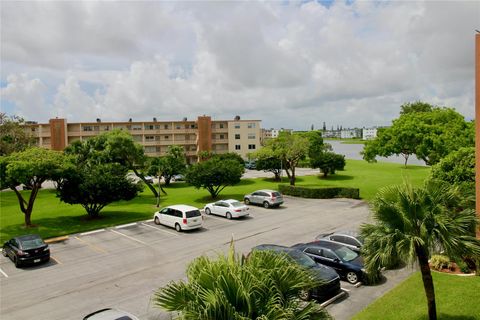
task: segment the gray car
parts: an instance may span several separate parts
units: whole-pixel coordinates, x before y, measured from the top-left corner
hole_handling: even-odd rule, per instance
[[[249,204],[256,204],[261,205],[266,208],[275,207],[280,206],[284,202],[282,194],[280,192],[273,190],[264,189],[262,190],[258,190],[250,194],[244,195],[244,203],[248,205]]]
[[[326,240],[342,244],[343,245],[358,253],[360,252],[363,245],[363,240],[361,236],[357,232],[353,231],[340,231],[336,232],[324,234],[321,234],[316,237],[316,240]]]

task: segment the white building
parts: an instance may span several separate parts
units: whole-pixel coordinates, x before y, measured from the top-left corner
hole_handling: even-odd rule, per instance
[[[377,136],[377,128],[373,127],[375,128],[363,128],[362,131],[362,140],[372,140],[376,138]]]
[[[344,139],[361,138],[362,136],[362,130],[360,129],[342,129],[340,133],[340,138]]]

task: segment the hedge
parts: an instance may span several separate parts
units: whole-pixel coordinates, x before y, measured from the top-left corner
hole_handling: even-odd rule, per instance
[[[283,184],[279,184],[279,190],[282,194],[287,195],[306,198],[324,199],[337,198],[347,198],[360,199],[358,188],[331,187],[312,187],[294,186]]]

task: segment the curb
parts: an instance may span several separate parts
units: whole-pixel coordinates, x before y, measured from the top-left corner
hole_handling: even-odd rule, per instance
[[[61,242],[65,241],[69,239],[69,238],[68,234],[67,236],[61,236],[48,239],[44,240],[45,243],[49,244],[54,243]]]

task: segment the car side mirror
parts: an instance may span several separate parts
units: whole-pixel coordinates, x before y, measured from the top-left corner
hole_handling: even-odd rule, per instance
[[[334,262],[339,263],[341,263],[340,259],[336,258],[335,257]]]

